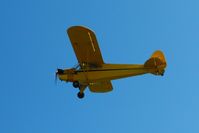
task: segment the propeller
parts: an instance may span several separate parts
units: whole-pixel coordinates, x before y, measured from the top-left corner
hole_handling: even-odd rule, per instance
[[[55,74],[55,84],[57,84],[57,81],[58,75],[64,74],[64,70],[62,69],[57,69],[56,73]]]
[[[58,72],[57,70],[55,73],[55,80],[54,81],[56,86],[57,84]]]

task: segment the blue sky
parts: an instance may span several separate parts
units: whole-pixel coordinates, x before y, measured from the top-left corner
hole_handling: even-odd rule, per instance
[[[86,0],[82,1],[74,0],[60,0],[56,1],[48,0],[0,0],[0,56],[1,62],[0,69],[1,73],[0,82],[0,133],[41,133],[45,132],[50,133],[76,133],[80,132],[93,133],[119,133],[123,132],[128,133],[199,133],[199,97],[198,73],[199,63],[198,59],[199,55],[199,24],[199,1],[195,0],[150,0],[133,1],[131,0],[102,0],[98,1]],[[95,94],[86,90],[86,95],[83,100],[79,100],[76,96],[77,90],[73,88],[71,84],[67,84],[63,82],[58,82],[58,86],[54,84],[54,74],[57,68],[69,68],[75,65],[77,61],[68,37],[66,33],[66,29],[74,25],[83,25],[88,27],[95,31],[105,63],[144,63],[156,49],[160,49],[164,52],[167,60],[168,66],[164,77],[155,76],[150,74],[146,75],[113,81],[114,91],[104,94]]]

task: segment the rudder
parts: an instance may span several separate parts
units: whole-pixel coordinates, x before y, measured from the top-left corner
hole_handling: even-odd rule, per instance
[[[144,67],[149,68],[155,68],[157,69],[156,72],[152,72],[153,74],[158,75],[163,75],[164,71],[165,67],[166,69],[167,63],[166,65],[166,60],[162,51],[158,50],[154,52],[150,58],[151,59],[149,59],[145,62]]]

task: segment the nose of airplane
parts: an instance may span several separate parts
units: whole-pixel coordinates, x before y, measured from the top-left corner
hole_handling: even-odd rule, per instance
[[[60,74],[58,75],[64,74],[64,70],[62,69],[57,69],[57,70],[56,74]]]
[[[60,75],[63,75],[64,74],[64,70],[60,69],[57,69],[56,73],[55,74],[55,84],[57,84],[57,80],[58,76],[60,80]]]
[[[68,81],[68,78],[67,71],[66,71],[62,69],[57,69],[56,76],[56,81],[58,77],[61,81]]]

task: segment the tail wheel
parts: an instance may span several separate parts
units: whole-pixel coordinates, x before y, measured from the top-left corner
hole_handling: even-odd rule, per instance
[[[80,85],[78,81],[74,81],[76,82],[73,82],[73,87],[75,88],[79,88]]]
[[[161,76],[164,76],[165,71],[164,69],[161,73]]]
[[[82,92],[78,92],[77,94],[78,98],[82,99],[83,97],[84,99],[84,93]]]

